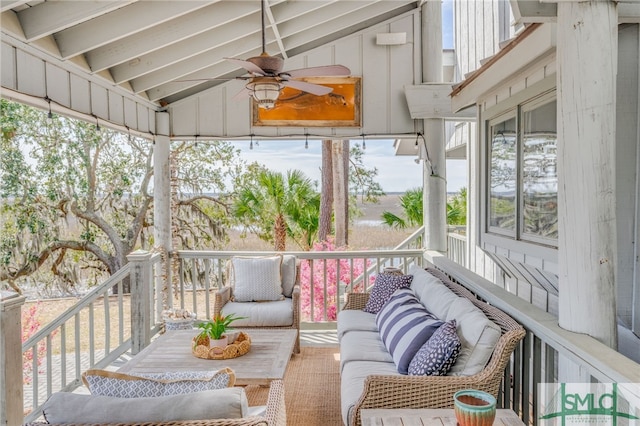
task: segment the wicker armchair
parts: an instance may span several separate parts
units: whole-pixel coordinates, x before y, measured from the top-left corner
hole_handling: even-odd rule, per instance
[[[265,415],[233,419],[222,419],[179,421],[163,422],[159,423],[155,422],[107,424],[88,424],[82,423],[66,424],[63,426],[258,426],[286,426],[286,415],[284,389],[284,383],[280,380],[271,381]],[[53,425],[49,423],[35,422],[26,424],[25,426],[36,426]]]
[[[471,388],[486,391],[497,397],[502,378],[512,353],[525,334],[524,328],[505,313],[494,307],[477,299],[472,293],[462,286],[454,282],[439,270],[428,268],[428,272],[437,277],[458,296],[466,297],[490,319],[501,328],[502,334],[497,343],[489,362],[481,372],[472,376],[397,376],[371,375],[366,378],[363,392],[355,406],[355,414],[352,418],[351,426],[361,425],[361,410],[372,408],[453,408],[453,395],[456,391],[467,388]],[[368,299],[369,293],[348,293],[345,309],[363,309]]]
[[[296,341],[294,347],[294,351],[296,354],[300,353],[300,287],[299,280],[300,264],[296,259],[296,273],[295,284],[291,296],[291,304],[293,312],[293,321],[291,325],[275,326],[271,327],[265,326],[256,326],[246,322],[246,320],[239,323],[233,324],[239,328],[274,329],[293,329],[297,331]],[[233,289],[226,281],[223,286],[216,292],[215,297],[214,311],[213,313],[214,317],[221,314],[224,307],[228,302],[232,301],[233,295]],[[270,302],[259,302],[267,305]]]

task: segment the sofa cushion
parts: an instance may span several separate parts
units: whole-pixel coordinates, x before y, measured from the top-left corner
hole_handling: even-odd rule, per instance
[[[248,411],[248,404],[244,389],[236,387],[203,391],[194,393],[156,397],[126,398],[78,394],[66,392],[56,392],[43,404],[43,416],[48,423],[57,424],[73,423],[90,424],[160,422],[188,420],[200,420],[222,418],[241,418],[246,416]]]
[[[230,284],[233,288],[233,300],[239,302],[262,301],[272,301],[284,299],[283,293],[281,272],[282,260],[282,255],[274,255],[276,256],[254,257],[234,257],[230,259],[228,272]]]
[[[413,266],[410,270],[414,277],[412,282],[411,287],[415,294],[426,309],[440,319],[445,319],[452,303],[460,297],[454,293],[438,278],[418,266]]]
[[[198,371],[132,375],[96,369],[88,370],[82,374],[82,380],[92,395],[96,395],[123,398],[156,397],[169,395],[184,394],[207,390],[226,388],[235,385],[235,375],[232,369],[226,368],[217,371]]]
[[[377,315],[376,320],[381,338],[385,346],[391,355],[397,367],[397,371],[402,374],[407,374],[409,364],[417,352],[424,344],[443,323],[426,310],[410,289],[398,289]]]
[[[266,302],[229,302],[224,305],[221,311],[223,317],[232,313],[245,318],[236,320],[232,324],[234,328],[239,328],[248,326],[255,327],[262,327],[293,326],[293,303],[291,298],[284,298],[283,300]]]
[[[375,281],[366,304],[363,310],[368,313],[377,314],[391,297],[395,291],[401,288],[409,288],[413,277],[410,275],[402,275],[387,273],[381,273],[376,276]]]
[[[345,368],[341,376],[341,411],[344,424],[351,424],[351,418],[354,414],[353,409],[356,403],[362,394],[366,377],[373,374],[378,375],[399,375],[393,362],[359,361],[349,363],[348,368]]]
[[[436,330],[432,336],[420,349],[416,354],[409,365],[408,375],[421,375],[440,376],[445,375],[449,371],[459,355],[461,344],[456,331],[456,321],[452,320],[445,323]]]
[[[293,290],[297,280],[297,260],[296,256],[292,255],[283,255],[281,268],[282,288],[282,292],[285,297],[292,297]]]
[[[349,309],[347,310],[343,310],[338,313],[337,330],[337,335],[339,342],[347,332],[354,331],[373,331],[377,332],[378,328],[376,322],[376,315],[372,314],[356,309]]]
[[[393,363],[393,359],[387,350],[377,331],[351,331],[348,338],[340,346],[340,360],[341,372],[346,364],[355,361],[372,361],[389,362]]]
[[[450,307],[446,320],[449,321],[455,319],[457,323],[457,333],[461,342],[461,349],[459,357],[451,369],[448,375],[461,375],[465,376],[477,374],[484,368],[491,356],[498,340],[501,335],[501,331],[500,327],[488,319],[480,309],[473,305],[471,301],[460,296]]]

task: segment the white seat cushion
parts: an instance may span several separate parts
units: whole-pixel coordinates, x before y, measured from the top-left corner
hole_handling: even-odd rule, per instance
[[[344,424],[348,425],[353,414],[353,409],[356,403],[362,394],[364,387],[364,382],[366,377],[373,374],[378,375],[399,375],[393,362],[359,361],[349,362],[349,368],[346,368],[341,376],[341,411]]]
[[[355,309],[350,309],[348,310],[340,311],[338,314],[337,329],[337,336],[340,341],[344,334],[350,331],[377,331],[376,319],[376,315]]]
[[[351,331],[347,340],[340,345],[340,356],[341,372],[347,363],[354,361],[370,361],[393,362],[393,358],[388,352],[377,331]]]
[[[232,313],[238,316],[247,317],[233,322],[233,328],[241,328],[245,326],[258,327],[293,326],[293,303],[291,298],[286,298],[278,301],[260,302],[229,302],[224,305],[221,312],[224,317]]]

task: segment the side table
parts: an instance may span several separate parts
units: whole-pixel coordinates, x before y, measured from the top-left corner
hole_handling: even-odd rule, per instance
[[[457,423],[453,409],[363,409],[361,412],[362,426],[456,426]],[[496,415],[494,426],[524,426],[524,424],[518,416],[512,410],[504,409],[498,409]]]

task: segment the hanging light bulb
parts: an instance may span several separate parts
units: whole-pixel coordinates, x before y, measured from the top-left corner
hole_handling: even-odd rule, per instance
[[[48,111],[47,118],[52,120],[53,116],[51,109],[51,99],[47,96],[46,95],[45,99],[48,103]]]
[[[305,149],[308,149],[308,134],[305,134]]]
[[[364,150],[366,150],[366,145],[365,136],[366,135],[362,134],[362,139],[363,145],[362,143],[363,149]]]

